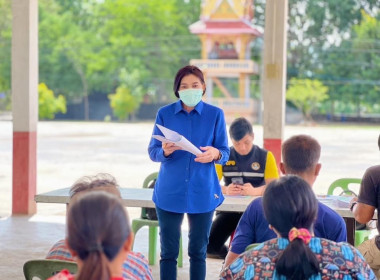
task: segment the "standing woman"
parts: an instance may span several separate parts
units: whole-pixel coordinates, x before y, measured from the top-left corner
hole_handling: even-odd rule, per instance
[[[190,259],[190,279],[195,280],[205,279],[206,271],[206,252],[212,219],[215,208],[221,204],[224,200],[215,169],[214,163],[224,164],[229,157],[229,149],[223,110],[202,101],[202,97],[205,93],[206,88],[203,73],[198,67],[189,65],[184,67],[177,72],[174,82],[173,90],[175,95],[180,100],[159,109],[155,123],[175,131],[182,135],[202,151],[202,154],[196,156],[171,143],[164,143],[152,138],[148,149],[150,158],[156,162],[162,162],[153,195],[153,200],[156,205],[160,230],[161,255],[160,266],[160,278],[167,280],[176,279],[177,271],[177,259],[179,252],[179,244],[181,232],[181,225],[186,212],[189,224],[189,243],[188,252]],[[156,124],[153,130],[154,135],[161,134]]]

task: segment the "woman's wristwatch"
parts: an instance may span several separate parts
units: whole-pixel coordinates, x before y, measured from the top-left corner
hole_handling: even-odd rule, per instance
[[[217,159],[215,160],[218,161],[222,158],[222,154],[219,149],[219,155]]]

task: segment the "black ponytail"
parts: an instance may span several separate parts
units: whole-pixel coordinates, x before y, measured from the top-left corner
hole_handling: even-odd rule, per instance
[[[299,229],[304,228],[309,230],[312,229],[317,216],[318,204],[316,197],[308,183],[299,177],[292,175],[288,175],[272,182],[266,188],[263,199],[263,207],[265,216],[270,225],[272,225],[282,237],[287,238],[290,230],[294,227]],[[287,279],[307,279],[313,275],[318,274],[319,270],[319,263],[317,258],[308,246],[302,239],[295,238],[285,249],[276,261],[276,270],[278,274],[286,276]]]
[[[87,280],[92,279],[103,280],[107,280],[111,279],[111,273],[108,266],[109,261],[108,260],[104,254],[100,251],[94,251],[89,253],[83,264],[81,269],[76,277],[76,280]]]
[[[308,279],[314,274],[318,274],[319,270],[319,264],[317,259],[315,255],[307,245],[300,239],[297,238],[288,245],[279,257],[276,262],[276,271],[280,274],[286,276],[287,279],[297,280],[301,280]]]

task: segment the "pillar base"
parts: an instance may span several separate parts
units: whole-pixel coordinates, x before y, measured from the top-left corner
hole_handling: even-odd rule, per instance
[[[279,168],[281,160],[281,149],[282,141],[281,139],[267,138],[268,139],[264,139],[264,148],[272,152],[276,160],[277,166],[280,174],[280,170]]]
[[[36,205],[34,198],[36,191],[36,132],[13,132],[13,179],[12,202],[12,214],[26,214],[28,215],[36,213]]]

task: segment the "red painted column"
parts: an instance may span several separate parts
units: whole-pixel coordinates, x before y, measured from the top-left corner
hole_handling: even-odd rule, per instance
[[[281,150],[282,140],[280,139],[264,139],[264,148],[272,152],[276,160],[277,166],[280,173],[280,169],[279,167],[281,160]]]
[[[12,210],[12,214],[32,214],[36,212],[36,204],[33,199],[36,193],[36,134],[38,118],[38,0],[12,0],[12,86],[13,135],[13,169]]]
[[[34,196],[36,193],[36,132],[13,132],[13,171],[12,210],[12,214],[31,214],[36,212],[36,204],[34,201]]]
[[[264,107],[263,116],[264,148],[270,150],[274,154],[278,167],[281,161],[281,148],[285,119],[285,97],[286,75],[286,56],[287,26],[288,0],[266,0],[265,21],[263,64],[262,83]]]

